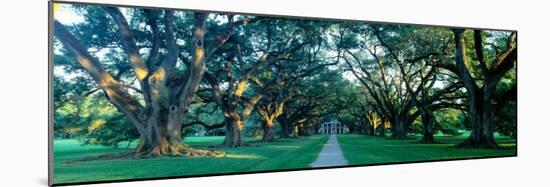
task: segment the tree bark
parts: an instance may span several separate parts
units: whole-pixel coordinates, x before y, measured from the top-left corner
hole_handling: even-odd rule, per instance
[[[382,121],[381,125],[380,123],[380,131],[379,136],[382,137],[386,137],[386,134],[385,121]]]
[[[292,133],[292,137],[299,137],[300,135],[300,126],[303,124],[295,124],[293,127]]]
[[[256,104],[264,95],[258,94],[245,103],[244,109],[240,112],[237,111],[237,102],[231,102],[229,105],[225,104],[225,109],[224,113],[229,113],[228,117],[224,117],[227,124],[227,130],[223,146],[228,147],[238,147],[246,145],[243,139],[243,135],[244,123],[248,118],[253,110]]]
[[[226,147],[239,147],[244,145],[242,131],[244,127],[244,122],[238,117],[231,117],[228,119],[226,119],[227,126],[226,127],[227,131],[226,132],[224,141],[223,145]]]
[[[376,134],[375,130],[374,125],[373,125],[370,123],[368,123],[365,124],[367,127],[366,126],[367,134],[369,136],[375,136]]]
[[[280,139],[281,138],[288,138],[290,137],[291,129],[291,125],[288,121],[282,120],[284,121],[280,121],[281,129]]]
[[[400,139],[398,140],[406,139],[408,138],[407,133],[407,128],[406,121],[400,117],[398,116],[394,116],[392,120],[392,127],[393,131],[391,137],[393,139]]]
[[[188,156],[195,156],[191,148],[184,144],[181,138],[181,122],[178,126],[173,124],[179,121],[180,123],[182,119],[175,119],[178,121],[174,121],[174,119],[170,119],[171,115],[167,108],[162,110],[151,114],[148,116],[147,131],[141,135],[140,139],[140,143],[136,149],[135,152],[139,154],[149,154],[153,156],[167,155],[174,156],[179,156],[185,154]]]
[[[434,119],[433,113],[426,111],[422,113],[423,132],[423,136],[419,143],[423,143],[427,144],[436,143],[435,138],[434,140],[433,121],[433,117]]]
[[[265,142],[269,142],[274,140],[274,125],[273,120],[266,119],[268,120],[262,120],[263,135],[262,140]]]
[[[471,125],[472,127],[470,136],[463,142],[458,145],[458,147],[467,147],[490,148],[498,148],[498,145],[494,139],[493,132],[493,110],[489,100],[489,105],[482,97],[476,96],[474,100],[469,102],[470,104]]]
[[[263,135],[262,140],[266,142],[269,142],[274,140],[274,125],[275,121],[279,116],[283,114],[283,111],[285,100],[276,102],[277,98],[270,96],[268,99],[267,103],[264,103],[257,107],[256,112],[261,116],[262,120]]]

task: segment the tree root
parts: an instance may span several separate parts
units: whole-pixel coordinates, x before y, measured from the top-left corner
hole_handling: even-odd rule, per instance
[[[185,151],[184,155],[187,157],[193,157],[191,158],[201,157],[220,158],[225,156],[225,152],[221,151],[211,150],[201,150],[191,149],[186,151]]]
[[[220,158],[225,156],[225,152],[221,151],[213,150],[205,150],[199,149],[185,148],[176,153],[172,152],[168,154],[160,154],[154,150],[150,152],[137,152],[131,151],[120,153],[108,154],[104,154],[96,156],[90,156],[64,162],[67,164],[70,164],[82,162],[95,161],[104,161],[111,160],[126,159],[135,160],[156,158],[165,157],[183,157],[194,158],[203,157],[216,158]]]

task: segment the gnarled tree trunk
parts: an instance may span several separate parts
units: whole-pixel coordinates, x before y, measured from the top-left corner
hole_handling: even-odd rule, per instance
[[[300,126],[303,124],[295,124],[293,127],[292,133],[292,137],[299,137],[300,135]]]
[[[487,106],[481,97],[475,97],[470,103],[471,127],[471,133],[469,137],[463,142],[458,145],[460,147],[469,147],[492,148],[498,148],[498,145],[494,139],[493,132],[493,114],[492,107],[490,103],[490,100]]]
[[[380,132],[378,136],[382,137],[386,137],[386,125],[387,121],[383,119],[382,119],[380,124],[379,126]]]
[[[266,119],[268,120],[263,120],[262,123],[263,135],[262,140],[266,142],[269,142],[274,140],[274,134],[275,136],[274,128],[274,124],[273,120],[272,120]]]
[[[190,156],[196,156],[200,155],[201,151],[195,151],[183,143],[181,136],[181,129],[184,113],[175,109],[171,112],[167,109],[163,109],[149,115],[146,125],[146,130],[140,134],[140,143],[135,150],[135,154],[143,155],[158,156],[162,155],[179,156],[183,155]],[[206,154],[207,152],[201,152]]]
[[[268,101],[268,103],[263,104],[257,107],[257,111],[260,116],[261,116],[262,120],[263,135],[262,140],[266,142],[269,142],[274,140],[274,125],[275,121],[279,116],[283,114],[284,102],[286,101],[276,101],[277,98],[270,97],[272,101]]]
[[[291,123],[287,121],[283,120],[284,121],[280,121],[281,129],[280,139],[281,138],[289,138],[291,133]]]
[[[224,105],[227,107],[222,107],[231,112],[223,112],[225,113],[229,113],[229,117],[224,117],[227,125],[226,129],[227,129],[225,138],[223,146],[228,147],[239,147],[245,145],[245,143],[243,140],[243,131],[245,123],[248,118],[253,110],[255,105],[264,95],[257,94],[247,102],[243,110],[239,113],[236,108],[237,106],[232,104],[230,105]],[[232,103],[237,103],[236,101]]]
[[[366,132],[368,136],[375,136],[376,134],[374,124],[373,126],[370,122],[365,124],[366,126],[366,131],[368,132]]]
[[[424,143],[428,144],[432,143],[436,143],[435,138],[434,140],[433,121],[433,117],[434,119],[433,113],[427,111],[425,111],[421,113],[422,116],[423,132],[423,136],[419,143]]]
[[[393,131],[391,137],[393,139],[407,139],[407,130],[406,121],[397,116],[394,116],[392,120],[392,127]]]
[[[239,147],[244,145],[243,137],[242,132],[243,134],[244,122],[241,120],[239,116],[235,117],[226,118],[226,124],[227,122],[225,138],[223,145],[226,147]]]

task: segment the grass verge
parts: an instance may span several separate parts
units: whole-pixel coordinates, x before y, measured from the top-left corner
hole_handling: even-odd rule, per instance
[[[516,141],[507,137],[500,136],[495,138],[499,145],[503,147],[503,150],[480,149],[460,149],[453,146],[467,138],[465,135],[453,137],[447,136],[436,136],[435,139],[442,143],[436,144],[424,144],[412,143],[419,140],[395,140],[378,137],[373,137],[362,135],[339,135],[338,140],[344,153],[344,155],[350,165],[378,164],[383,163],[408,162],[432,160],[450,159],[471,158],[502,156],[512,156],[517,154]]]

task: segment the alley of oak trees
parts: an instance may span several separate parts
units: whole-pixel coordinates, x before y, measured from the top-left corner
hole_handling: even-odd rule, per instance
[[[499,148],[492,135],[496,132],[516,138],[516,74],[517,52],[515,32],[421,26],[267,17],[232,14],[91,6],[72,6],[69,10],[82,15],[82,21],[68,24],[56,19],[53,23],[54,45],[54,77],[55,135],[59,138],[78,138],[85,143],[116,146],[123,141],[138,141],[139,145],[129,154],[140,157],[163,156],[221,156],[223,152],[212,150],[199,150],[186,145],[183,137],[203,130],[208,135],[224,135],[226,140],[218,147],[235,147],[248,146],[245,137],[261,136],[260,141],[269,142],[282,138],[295,138],[316,134],[320,123],[336,118],[349,126],[352,132],[372,136],[382,136],[394,139],[411,139],[413,134],[422,134],[419,143],[437,143],[436,133],[455,135],[465,131],[471,131],[469,138],[456,146],[467,148]]]

